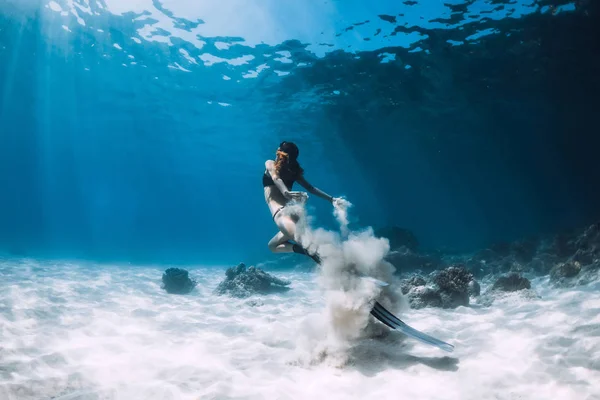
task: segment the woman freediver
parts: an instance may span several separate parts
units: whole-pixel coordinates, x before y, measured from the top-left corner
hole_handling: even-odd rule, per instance
[[[310,193],[326,200],[335,205],[343,199],[332,197],[308,182],[304,176],[304,172],[297,160],[299,153],[298,147],[292,142],[283,141],[278,147],[275,160],[268,160],[264,163],[266,168],[263,177],[263,183],[265,200],[270,210],[273,219],[280,231],[268,243],[269,249],[275,253],[287,253],[292,252],[307,255],[320,264],[320,257],[315,253],[311,254],[298,243],[296,224],[299,220],[299,216],[293,213],[282,213],[281,211],[292,201],[304,201],[308,197],[305,192],[292,191],[293,185],[296,181]]]
[[[281,212],[291,201],[302,201],[307,198],[307,194],[303,192],[292,191],[293,185],[296,181],[309,192],[330,202],[335,206],[342,205],[346,201],[342,198],[335,198],[316,188],[307,181],[297,160],[299,153],[298,147],[294,143],[283,141],[276,152],[276,159],[265,161],[266,170],[263,175],[263,183],[265,199],[270,210],[274,221],[280,230],[270,241],[268,245],[271,251],[275,253],[293,252],[310,256],[319,264],[322,263],[319,255],[315,253],[311,254],[298,243],[296,225],[300,218],[297,214]],[[439,348],[452,353],[454,346],[419,331],[409,326],[383,307],[379,302],[375,301],[370,313],[378,320],[389,327],[422,342]],[[373,278],[362,276],[381,286],[387,286],[388,284]]]

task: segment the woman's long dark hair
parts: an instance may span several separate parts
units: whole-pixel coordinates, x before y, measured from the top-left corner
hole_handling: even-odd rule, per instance
[[[279,176],[290,174],[296,176],[302,176],[303,172],[304,172],[297,160],[299,153],[297,146],[291,142],[282,142],[279,147],[277,151],[277,157],[275,161],[275,170]]]

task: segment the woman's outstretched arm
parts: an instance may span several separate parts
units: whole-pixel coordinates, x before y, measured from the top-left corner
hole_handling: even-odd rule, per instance
[[[302,176],[303,177],[298,178],[297,181],[300,185],[304,187],[308,192],[326,200],[332,203],[332,205],[335,199],[335,198],[322,191],[311,184]]]

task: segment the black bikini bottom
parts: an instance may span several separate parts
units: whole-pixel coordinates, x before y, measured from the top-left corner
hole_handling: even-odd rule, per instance
[[[273,220],[275,220],[275,218],[277,215],[285,206],[281,206],[273,215]]]
[[[296,223],[299,221],[299,216],[295,214],[292,214],[288,216]],[[276,211],[273,215],[273,220],[274,222],[275,218],[277,215],[285,206],[281,206],[280,208],[276,210]]]

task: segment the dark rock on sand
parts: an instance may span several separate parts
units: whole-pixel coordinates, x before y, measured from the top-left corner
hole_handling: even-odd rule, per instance
[[[434,288],[425,286],[418,286],[412,288],[407,294],[407,295],[411,308],[418,309],[426,307],[443,307],[444,303],[439,291]]]
[[[401,281],[401,288],[402,294],[407,296],[411,308],[418,309],[426,307],[442,307],[442,298],[437,288],[429,287],[425,278],[419,275],[415,275]]]
[[[438,287],[438,291],[442,299],[442,308],[455,308],[459,306],[469,306],[469,284],[473,279],[473,275],[462,265],[455,265],[438,272],[435,276],[433,280]]]
[[[555,286],[564,288],[584,285],[600,280],[600,261],[588,265],[582,266],[577,262],[569,262],[558,265],[552,271],[551,280]]]
[[[456,265],[431,273],[427,279],[419,275],[415,275],[401,281],[401,290],[403,294],[407,296],[409,303],[412,308],[434,307],[449,308],[455,308],[459,306],[469,306],[469,295],[478,296],[480,292],[480,286],[474,279],[472,274],[462,265]]]
[[[531,288],[531,284],[529,280],[523,277],[517,273],[512,273],[508,275],[498,278],[492,287],[492,291],[493,290],[508,292],[512,292]]]
[[[189,278],[189,274],[187,270],[176,268],[169,268],[162,274],[163,289],[167,291],[167,293],[174,294],[187,294],[193,290],[196,286],[197,282]]]
[[[286,291],[290,289],[286,287],[292,283],[287,280],[280,279],[272,275],[267,273],[261,269],[253,266],[247,268],[244,263],[240,263],[238,266],[227,269],[225,273],[226,277],[218,286],[215,291],[217,295],[223,295],[227,294],[234,297],[243,298],[256,294],[267,294]]]
[[[495,301],[508,298],[529,299],[536,299],[540,297],[531,287],[530,281],[517,273],[511,273],[507,275],[499,277],[492,286],[492,287],[480,296],[477,301],[478,304],[488,307],[492,305]]]
[[[580,262],[576,261],[569,261],[556,265],[550,272],[550,277],[552,281],[557,281],[563,278],[571,278],[577,276],[581,270],[581,266]]]
[[[401,284],[401,290],[403,295],[405,295],[409,293],[411,289],[422,286],[426,286],[426,281],[422,276],[416,275],[402,281]]]

